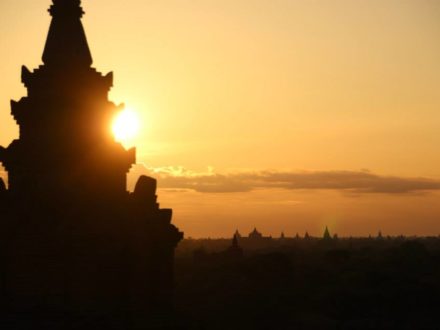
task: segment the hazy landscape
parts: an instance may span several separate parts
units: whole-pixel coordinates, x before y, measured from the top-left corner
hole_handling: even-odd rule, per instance
[[[411,329],[438,329],[437,311],[440,301],[440,238],[373,237],[369,238],[343,238],[327,240],[320,238],[289,238],[258,242],[243,242],[243,256],[235,256],[227,253],[232,240],[184,240],[177,249],[176,260],[176,308],[192,322],[196,329]]]
[[[0,330],[263,330],[270,329],[439,330],[438,312],[440,304],[440,1],[430,0],[0,0]]]

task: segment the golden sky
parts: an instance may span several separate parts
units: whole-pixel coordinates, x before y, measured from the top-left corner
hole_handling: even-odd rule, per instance
[[[139,166],[134,169],[132,177],[144,171],[155,173],[163,190],[159,196],[164,206],[175,208],[175,222],[190,236],[228,236],[237,228],[245,232],[257,226],[266,233],[276,235],[283,230],[290,235],[307,230],[318,235],[326,223],[342,235],[374,234],[381,228],[385,234],[440,234],[440,101],[440,1],[433,0],[83,0],[84,22],[96,69],[103,72],[114,71],[116,83],[109,97],[117,103],[123,102],[138,113],[141,120],[141,132],[130,144],[137,145]],[[9,100],[23,97],[26,91],[19,81],[21,64],[34,68],[39,65],[50,18],[47,12],[50,0],[0,0],[0,46],[3,51],[0,66],[0,145],[6,145],[19,134],[9,110]]]

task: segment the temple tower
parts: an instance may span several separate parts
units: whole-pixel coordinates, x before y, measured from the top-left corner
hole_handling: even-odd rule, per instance
[[[135,160],[135,149],[125,150],[119,143],[115,142],[110,132],[111,120],[120,109],[108,100],[108,94],[113,82],[113,74],[102,75],[92,68],[92,58],[81,21],[83,13],[79,0],[55,0],[49,10],[52,19],[42,59],[44,64],[32,72],[23,65],[22,72],[22,81],[28,91],[28,95],[17,102],[11,101],[12,114],[20,128],[20,138],[14,141],[1,155],[1,160],[9,174],[9,188],[12,193],[33,197],[40,197],[43,190],[51,198],[64,194],[74,195],[80,191],[82,196],[120,196],[126,192],[126,174]]]
[[[328,241],[332,240],[332,238],[329,231],[328,227],[326,225],[323,236],[323,240]]]
[[[82,329],[146,329],[154,317],[153,313],[167,315],[163,319],[168,320],[172,309],[174,249],[184,235],[171,223],[172,210],[159,208],[156,192],[157,184],[154,178],[141,177],[133,194],[126,191],[126,175],[135,160],[135,149],[126,150],[115,140],[110,131],[111,121],[121,108],[108,100],[108,93],[113,83],[113,74],[102,75],[92,67],[92,57],[81,21],[83,13],[80,0],[54,0],[49,10],[52,20],[43,54],[43,64],[33,71],[22,67],[22,81],[27,89],[27,95],[17,102],[11,101],[12,114],[20,128],[19,138],[5,148],[0,147],[0,161],[10,176],[8,188],[0,178],[0,325],[1,329],[69,329],[80,323]]]

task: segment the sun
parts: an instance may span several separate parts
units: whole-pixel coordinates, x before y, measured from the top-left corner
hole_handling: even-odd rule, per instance
[[[130,144],[137,135],[139,133],[140,123],[137,113],[131,109],[127,108],[117,114],[117,115],[113,121],[112,126],[112,131],[114,136],[117,141],[123,144]]]

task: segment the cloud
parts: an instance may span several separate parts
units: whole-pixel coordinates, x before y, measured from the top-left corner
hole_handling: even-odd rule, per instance
[[[224,174],[215,173],[212,168],[200,173],[191,171],[181,167],[148,168],[138,163],[130,174],[130,183],[132,187],[138,176],[144,174],[158,178],[160,188],[179,189],[190,189],[198,192],[209,193],[221,193],[248,192],[256,189],[279,188],[291,190],[337,190],[352,193],[371,193],[404,194],[427,192],[440,190],[440,181],[426,178],[409,178],[393,176],[383,176],[364,171],[302,171],[298,172],[280,171],[252,171]]]

